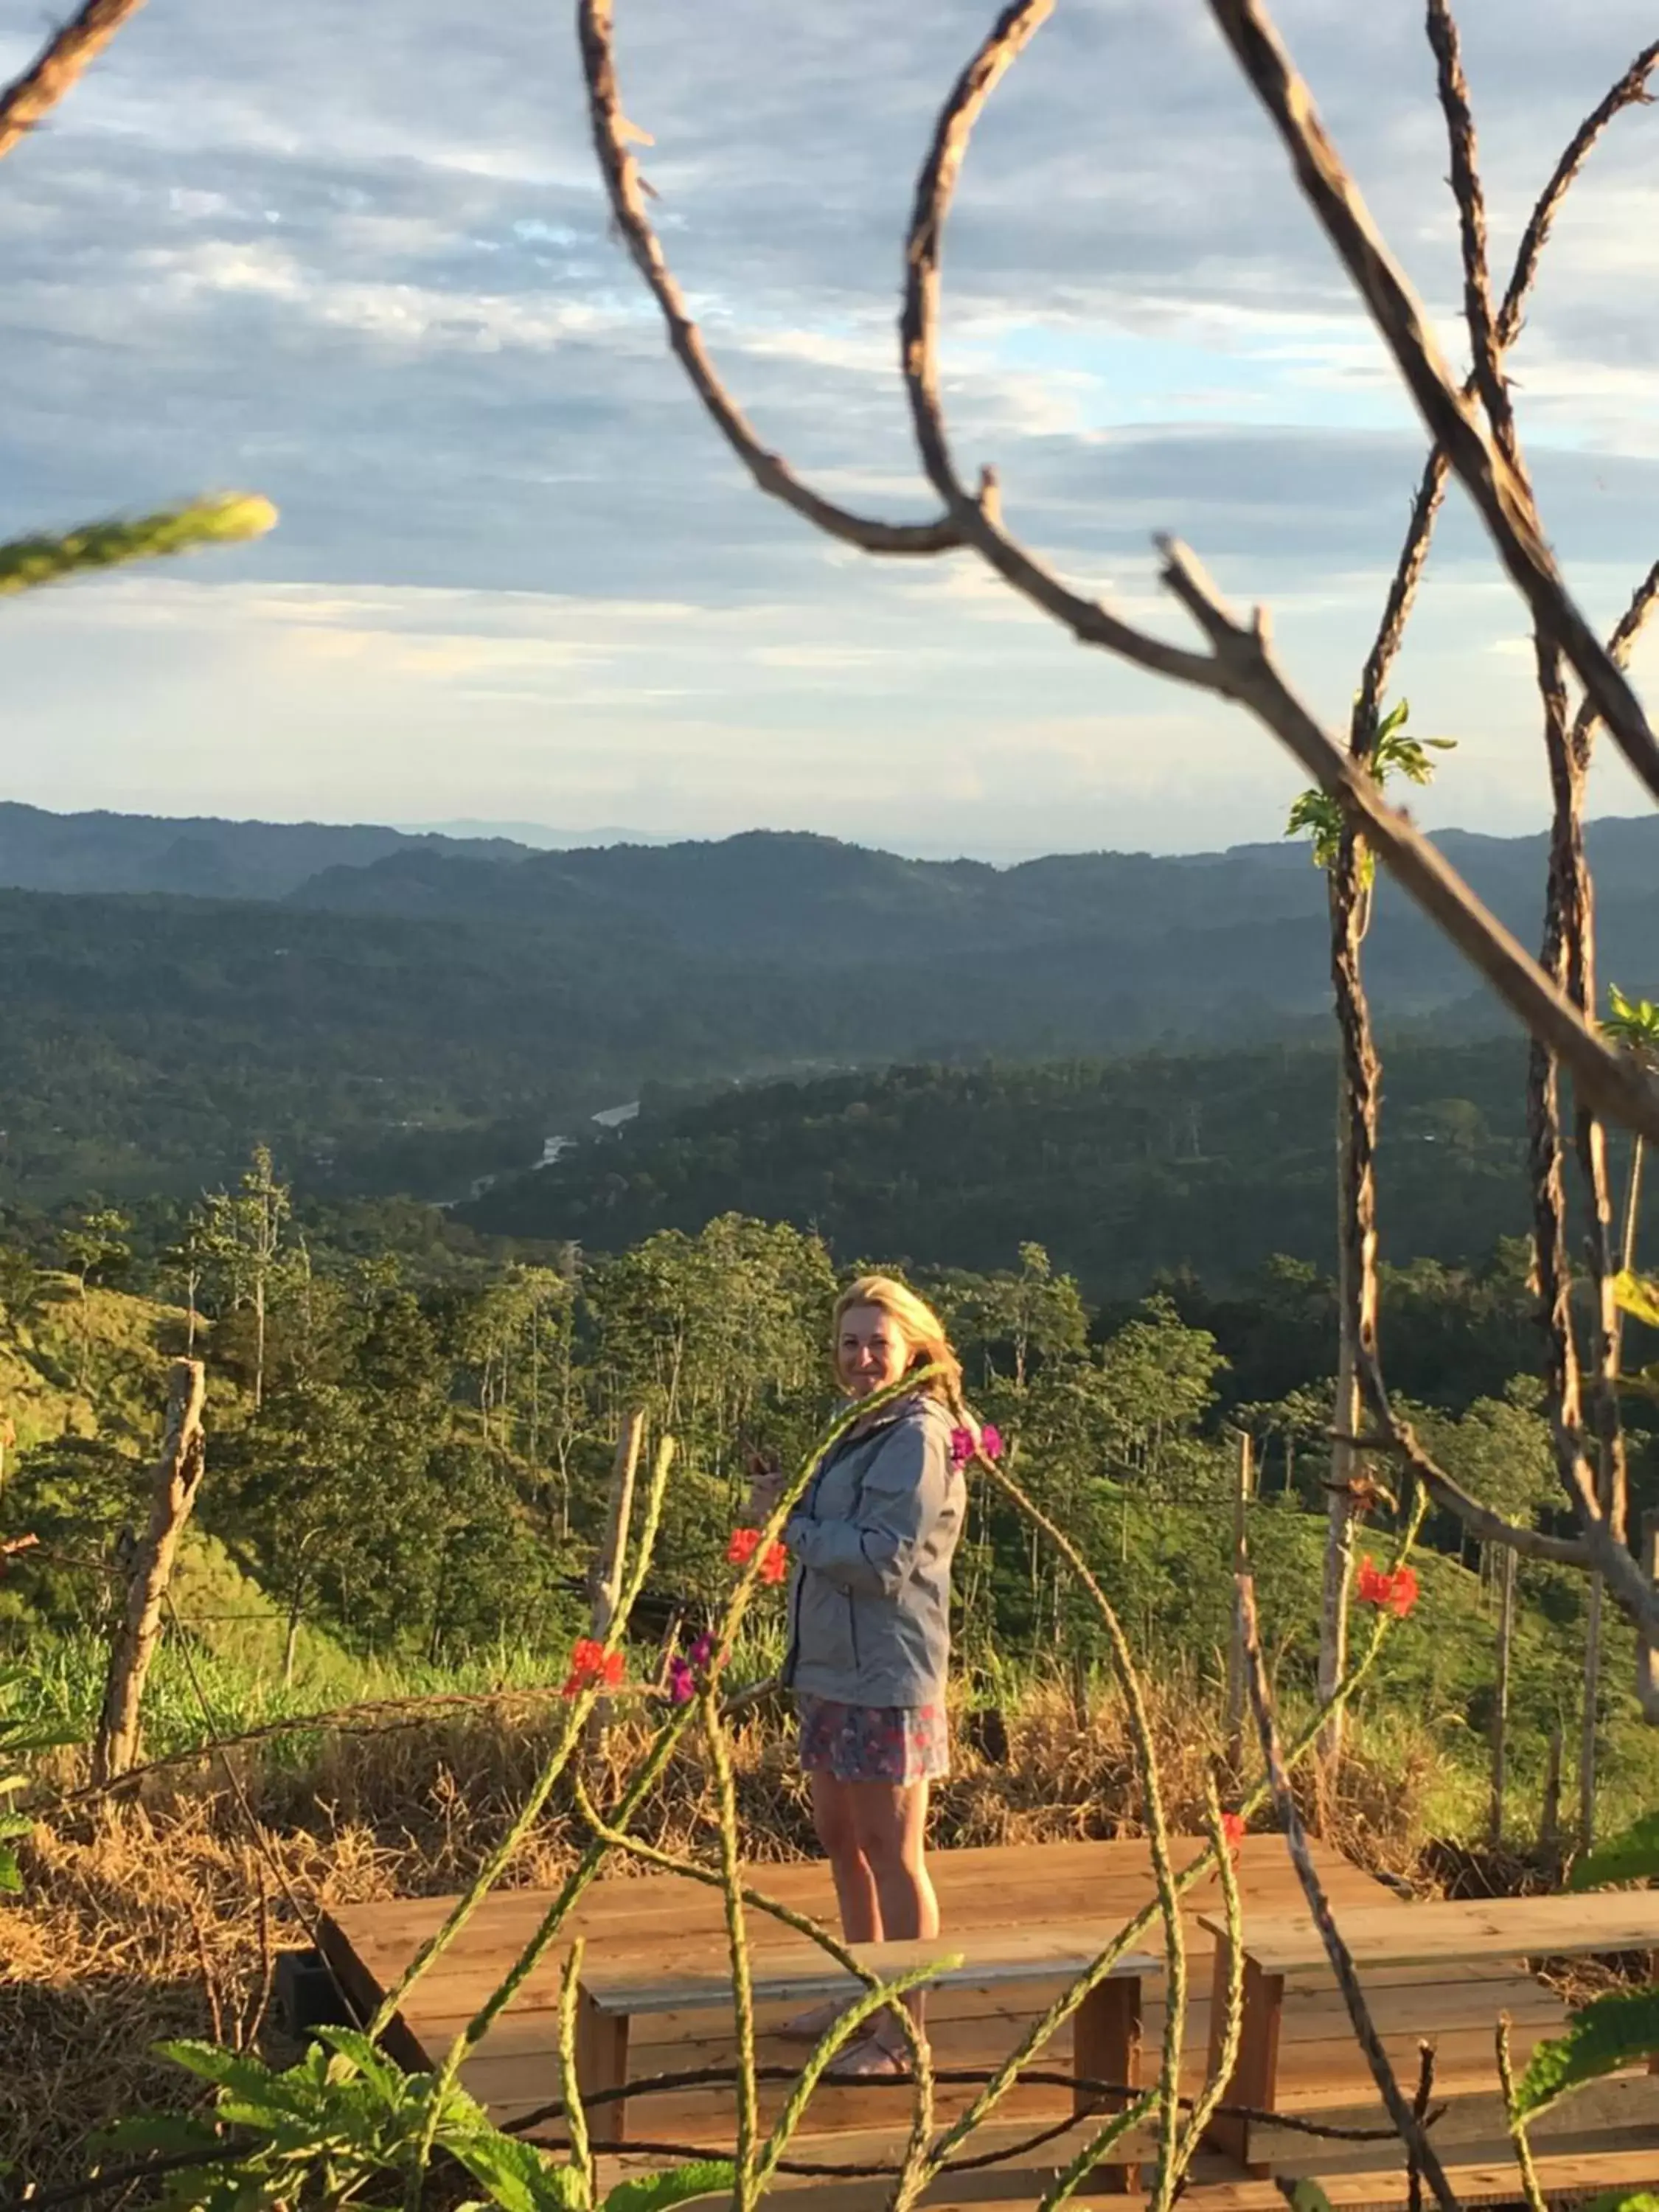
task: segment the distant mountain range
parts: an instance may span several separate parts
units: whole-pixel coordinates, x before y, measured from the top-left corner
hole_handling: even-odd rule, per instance
[[[1057,856],[1012,866],[911,860],[811,836],[755,832],[716,842],[538,851],[509,839],[405,834],[391,829],[52,813],[0,805],[0,1195],[210,1179],[258,1134],[332,1184],[455,1196],[477,1175],[530,1164],[543,1141],[647,1086],[892,1064],[1189,1049],[1328,1035],[1325,889],[1304,847],[1284,842],[1175,858],[1106,854]],[[1383,1024],[1456,1038],[1503,1031],[1508,1020],[1441,937],[1382,883],[1367,962]],[[1659,982],[1659,816],[1592,824],[1603,977],[1649,994]],[[1523,943],[1536,939],[1546,842],[1449,832],[1441,846]]]

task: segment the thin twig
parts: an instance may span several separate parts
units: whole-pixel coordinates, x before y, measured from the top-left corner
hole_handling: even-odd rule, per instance
[[[1419,2124],[1425,2125],[1431,2105],[1435,2072],[1436,2047],[1431,2040],[1420,2039],[1419,2045],[1419,2065],[1418,2086],[1413,2101],[1413,2112]],[[1407,2149],[1407,2212],[1422,2212],[1422,2176],[1414,2154]]]
[[[1517,2112],[1510,2052],[1511,2020],[1507,2013],[1500,2014],[1494,2031],[1497,2066],[1508,2132],[1514,2148],[1525,2198],[1531,2212],[1546,2212],[1546,2203],[1533,2156],[1525,2118]]]
[[[1244,1967],[1242,1905],[1232,1851],[1227,1845],[1214,1772],[1206,1772],[1206,1815],[1221,1889],[1226,1930],[1228,1974],[1222,2030],[1204,2084],[1193,2103],[1177,2158],[1178,2174],[1183,2178],[1219,2107],[1237,2061],[1243,2030]]]
[[[1443,2212],[1460,2212],[1458,2203],[1425,2127],[1404,2096],[1372,2020],[1350,1954],[1337,1926],[1310,1853],[1280,1744],[1260,1639],[1252,1574],[1244,1571],[1237,1578],[1244,1621],[1247,1676],[1274,1802],[1294,1866],[1340,1987],[1353,2031],[1401,2139],[1425,2176]]]

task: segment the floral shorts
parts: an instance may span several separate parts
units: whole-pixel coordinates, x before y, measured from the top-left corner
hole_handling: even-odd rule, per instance
[[[911,1707],[877,1707],[845,1705],[803,1692],[799,1694],[799,1756],[804,1771],[826,1772],[842,1782],[878,1782],[899,1786],[945,1777],[950,1769],[947,1714],[943,1704]]]

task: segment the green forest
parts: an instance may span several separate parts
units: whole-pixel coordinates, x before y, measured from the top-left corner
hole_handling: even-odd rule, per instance
[[[46,856],[67,842],[92,882],[168,880],[173,891],[0,890],[0,1201],[25,1206],[191,1191],[234,1174],[255,1142],[270,1143],[301,1191],[459,1200],[481,1179],[529,1168],[551,1134],[578,1135],[590,1115],[659,1087],[809,1077],[920,1060],[963,1066],[1105,1054],[1182,1055],[1328,1039],[1322,876],[1293,844],[1184,858],[1080,854],[1011,868],[908,860],[817,838],[761,835],[712,843],[498,858],[390,832],[283,833],[282,825],[221,825],[231,857],[212,870],[191,869],[185,825],[54,817]],[[1382,895],[1369,955],[1380,1019],[1390,1036],[1458,1044],[1513,1034],[1427,925]],[[1659,915],[1650,823],[1594,824],[1602,869],[1599,912],[1608,974],[1635,987]],[[1465,839],[1472,871],[1524,935],[1536,931],[1536,840]],[[1499,1077],[1448,1076],[1437,1095],[1468,1098],[1498,1127]],[[1212,1148],[1218,1115],[1206,1111],[1186,1150]],[[1012,1188],[1002,1242],[1045,1229],[1018,1219]],[[352,854],[293,884],[295,869],[332,850]],[[78,880],[68,861],[34,876]]]
[[[823,1334],[836,1283],[851,1265],[902,1258],[951,1321],[976,1408],[1015,1440],[1024,1480],[1085,1547],[1162,1682],[1212,1697],[1227,1635],[1226,1511],[1242,1432],[1258,1468],[1251,1539],[1267,1606],[1288,1627],[1280,1679],[1308,1693],[1324,1515],[1334,1288],[1316,1265],[1264,1248],[1225,1285],[1174,1272],[1099,1296],[1030,1239],[982,1261],[848,1243],[733,1211],[600,1252],[572,1242],[509,1245],[411,1203],[306,1206],[263,1152],[229,1187],[139,1220],[106,1206],[20,1226],[0,1255],[0,1383],[13,1425],[0,1532],[38,1536],[0,1587],[0,1637],[29,1657],[43,1717],[85,1723],[109,1622],[94,1563],[143,1515],[164,1357],[192,1346],[209,1359],[211,1469],[196,1524],[195,1603],[181,1617],[221,1668],[216,1692],[244,1722],[379,1683],[545,1678],[580,1626],[618,1420],[635,1405],[680,1445],[643,1622],[656,1634],[705,1617],[726,1586],[726,1536],[740,1515],[749,1448],[798,1457],[832,1408]],[[1462,1266],[1425,1258],[1384,1270],[1383,1323],[1394,1389],[1451,1474],[1489,1503],[1547,1528],[1562,1524],[1536,1367],[1527,1246],[1510,1238]],[[1016,1517],[983,1498],[962,1559],[959,1634],[970,1698],[1002,1703],[1018,1685],[1091,1677],[1103,1664],[1097,1623],[1059,1563],[1034,1551]],[[1492,1667],[1488,1564],[1436,1516],[1425,1567],[1436,1603],[1395,1643],[1376,1709],[1423,1715],[1424,1742],[1461,1715],[1441,1769],[1446,1818],[1464,1816],[1480,1788]],[[1526,1688],[1513,1717],[1516,1771],[1536,1785],[1552,1728],[1571,1718],[1583,1632],[1583,1577],[1523,1562]],[[1604,1678],[1607,1790],[1645,1787],[1651,1753],[1629,1692],[1628,1634]],[[197,1720],[164,1651],[154,1739],[191,1741]],[[1634,1505],[1659,1503],[1659,1453],[1639,1408],[1632,1423]],[[747,1662],[760,1673],[776,1659],[763,1621]]]

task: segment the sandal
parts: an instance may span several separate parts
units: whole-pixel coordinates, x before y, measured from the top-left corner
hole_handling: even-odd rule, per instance
[[[823,2079],[843,2082],[870,2079],[908,2079],[910,2070],[907,2054],[895,2051],[872,2034],[853,2041],[829,2063]]]
[[[769,2032],[781,2040],[815,2045],[831,2029],[847,2008],[843,2002],[829,2000],[793,2016]]]

